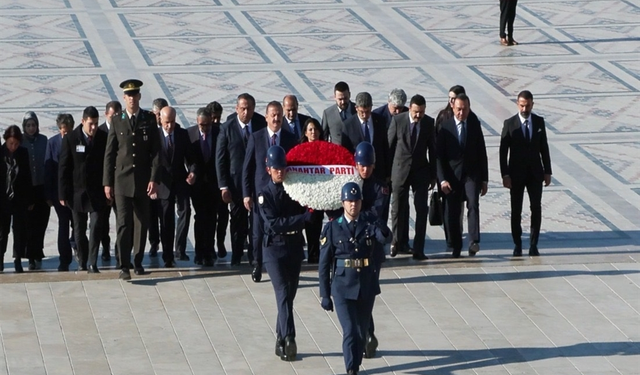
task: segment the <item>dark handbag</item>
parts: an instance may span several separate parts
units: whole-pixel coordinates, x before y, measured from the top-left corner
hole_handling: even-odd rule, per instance
[[[429,211],[428,216],[430,226],[438,226],[443,225],[443,215],[444,217],[442,200],[439,192],[437,188],[432,191],[429,203]]]

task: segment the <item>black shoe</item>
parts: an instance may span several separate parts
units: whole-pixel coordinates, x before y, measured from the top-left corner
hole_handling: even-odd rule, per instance
[[[279,357],[283,356],[284,350],[284,341],[280,338],[279,337],[276,339],[275,348],[275,355]]]
[[[348,370],[347,373],[347,375],[356,375],[358,374],[358,370]]]
[[[396,244],[392,244],[390,247],[390,257],[395,257],[398,253],[398,248]]]
[[[202,259],[196,257],[194,260],[194,264],[196,265],[200,265],[200,266],[204,265],[204,263]]]
[[[14,260],[14,265],[16,274],[17,273],[23,273],[24,271],[22,264],[21,259],[18,258]]]
[[[28,270],[36,270],[36,264],[35,260],[31,259],[28,262]]]
[[[101,273],[96,265],[90,265],[88,269],[88,273],[91,274],[96,274]]]
[[[256,283],[258,283],[261,281],[262,277],[262,266],[258,264],[259,265],[254,266],[251,276],[252,276],[252,280]]]
[[[149,256],[153,258],[156,257],[157,257],[158,249],[158,245],[151,245],[149,252]]]
[[[80,265],[78,269],[78,271],[87,271],[88,269],[86,264],[82,265]]]
[[[220,243],[219,241],[218,245],[218,249],[217,253],[219,258],[223,258],[226,257],[227,253],[226,247],[225,247],[224,243]]]
[[[522,256],[522,250],[521,246],[515,246],[514,250],[513,251],[513,255],[514,257],[518,257]]]
[[[408,246],[405,246],[399,249],[399,253],[404,254],[411,254],[413,253],[413,249],[412,248]]]
[[[232,255],[231,263],[230,261],[231,266],[240,266],[241,264],[241,258],[234,258]]]
[[[468,253],[469,251],[469,256],[474,256],[479,252],[480,248],[479,243],[475,242],[472,242],[469,246]]]
[[[129,270],[128,269],[126,270],[124,269],[120,271],[119,275],[119,279],[122,280],[131,280],[131,275]]]
[[[428,258],[427,256],[422,253],[414,253],[412,256],[413,259],[415,260],[419,260],[419,261],[423,260],[427,260]]]
[[[539,256],[540,254],[538,250],[537,246],[532,246],[529,250],[529,256]]]
[[[208,257],[203,260],[203,266],[206,267],[213,267],[214,265],[214,261],[213,259]]]
[[[188,255],[184,253],[183,253],[179,255],[178,259],[181,261],[189,261],[190,259]]]
[[[461,256],[461,249],[454,249],[452,253],[452,257],[455,258],[460,258]]]
[[[142,266],[138,266],[134,268],[134,273],[137,275],[144,275],[145,271],[143,267]]]
[[[172,261],[165,262],[164,267],[167,268],[175,268],[176,266],[176,262],[174,260],[170,260]]]
[[[374,334],[372,333],[373,334],[368,334],[366,339],[365,344],[364,358],[374,358],[376,354],[376,352],[378,345],[378,341]]]
[[[295,340],[295,338],[291,336],[287,336],[283,341],[284,341],[284,353],[280,356],[281,360],[286,361],[294,361],[296,360],[297,352],[297,346]]]
[[[101,256],[101,259],[104,261],[110,261],[111,259],[110,252],[108,250],[104,250]]]

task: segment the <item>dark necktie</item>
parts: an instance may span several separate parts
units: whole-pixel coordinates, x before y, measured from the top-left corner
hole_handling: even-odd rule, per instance
[[[87,136],[87,145],[90,146],[92,145],[92,136]]]
[[[131,128],[135,128],[136,122],[136,116],[134,115],[132,115],[130,119],[130,124]]]
[[[340,110],[340,116],[343,121],[346,119],[346,110],[342,110],[341,112]]]
[[[273,146],[277,145],[277,134],[274,133],[271,137],[271,140],[270,145]]]
[[[371,138],[368,123],[368,121],[365,121],[363,125],[364,127],[364,141],[371,143]]]
[[[244,134],[244,138],[245,146],[248,142],[250,134],[249,130],[248,125],[245,125],[244,130],[243,128]]]
[[[349,224],[349,228],[351,236],[351,237],[355,237],[356,223],[355,219],[354,221],[353,219]]]
[[[466,122],[464,121],[463,120],[460,124],[461,128],[460,129],[459,142],[461,147],[464,147],[466,140]]]
[[[296,138],[296,139],[300,139],[300,134],[299,134],[296,121],[295,120],[290,122],[290,125],[292,132]]]
[[[411,137],[410,139],[412,151],[414,149],[416,144],[417,138],[417,123],[413,122],[412,125]]]
[[[172,140],[172,134],[169,134],[167,138],[167,154],[169,159],[171,160],[173,156],[174,146]]]
[[[528,120],[525,120],[524,123],[525,129],[524,131],[525,135],[525,139],[528,141],[526,142],[530,142],[531,138],[530,133],[529,123]]]
[[[206,133],[202,133],[202,139],[201,146],[203,157],[205,162],[208,162],[210,157],[211,152],[209,144],[206,135]]]

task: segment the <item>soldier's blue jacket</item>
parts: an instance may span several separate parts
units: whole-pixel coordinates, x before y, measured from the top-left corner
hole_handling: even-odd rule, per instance
[[[320,297],[340,296],[346,299],[356,300],[360,298],[372,298],[381,292],[378,281],[379,263],[376,259],[384,258],[383,248],[375,243],[383,244],[390,243],[392,239],[392,234],[386,224],[380,223],[375,215],[368,212],[361,212],[356,221],[355,233],[352,237],[345,215],[327,223],[324,228],[320,240],[321,244],[319,266]],[[367,259],[369,265],[360,268],[344,267],[344,259]],[[332,268],[334,270],[332,279],[331,274]]]

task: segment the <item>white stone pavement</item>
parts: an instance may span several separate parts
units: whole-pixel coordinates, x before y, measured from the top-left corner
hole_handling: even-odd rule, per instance
[[[143,104],[148,107],[155,97],[166,97],[178,110],[181,124],[192,125],[197,108],[217,99],[229,114],[237,94],[246,90],[256,97],[261,112],[267,102],[295,92],[304,112],[317,116],[331,101],[333,84],[341,79],[349,83],[353,94],[368,90],[380,106],[393,86],[426,96],[432,117],[446,102],[446,90],[455,83],[464,85],[483,124],[489,153],[490,191],[481,201],[482,250],[476,258],[451,259],[445,254],[442,229],[429,226],[425,251],[432,259],[418,264],[404,257],[387,261],[374,314],[380,345],[379,357],[364,362],[362,374],[640,374],[640,114],[640,2],[636,0],[519,0],[516,27],[517,47],[505,48],[497,43],[498,5],[495,0],[368,0],[0,0],[0,130],[20,121],[25,110],[34,110],[40,116],[42,132],[49,136],[56,132],[54,117],[68,111],[79,121],[83,107],[119,99],[118,82],[134,76],[144,81]],[[232,270],[224,258],[210,271],[179,261],[180,270],[166,272],[147,259],[149,275],[123,284],[108,262],[99,276],[56,272],[55,217],[52,212],[43,271],[14,275],[9,255],[0,282],[0,374],[343,374],[339,325],[334,313],[325,313],[318,305],[316,273],[306,267],[295,306],[300,360],[286,364],[273,355],[275,306],[270,283],[252,284],[248,266]],[[497,148],[503,119],[515,113],[515,95],[524,88],[534,92],[536,112],[547,119],[554,175],[552,185],[544,190],[541,258],[510,259],[508,192],[501,187]]]

